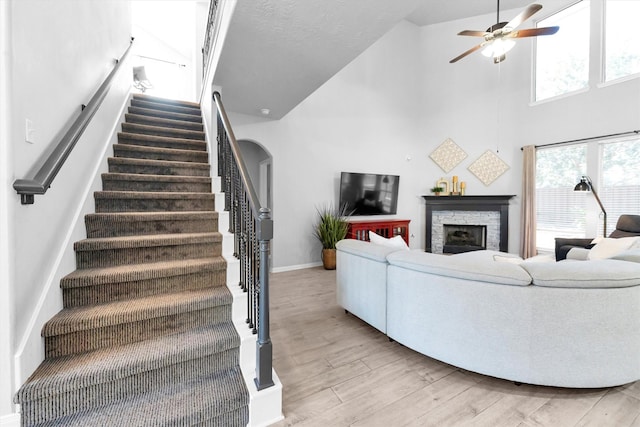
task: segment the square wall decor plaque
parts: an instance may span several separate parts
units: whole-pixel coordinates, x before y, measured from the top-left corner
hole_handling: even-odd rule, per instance
[[[487,186],[488,186],[510,168],[503,160],[490,150],[488,150],[483,154],[468,167],[468,170],[474,174],[477,178]]]
[[[444,142],[437,147],[429,156],[445,173],[449,172],[463,160],[467,157],[467,153],[463,150],[451,139],[447,138]]]

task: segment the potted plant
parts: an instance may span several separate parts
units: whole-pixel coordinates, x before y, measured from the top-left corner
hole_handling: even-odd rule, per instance
[[[434,193],[435,196],[438,196],[445,190],[441,187],[436,186],[430,189],[430,191]]]
[[[325,269],[332,270],[336,268],[336,243],[346,237],[348,226],[346,219],[349,215],[346,211],[346,205],[338,209],[332,205],[325,205],[317,209],[317,219],[314,228],[314,233],[323,246],[322,255],[323,265]]]

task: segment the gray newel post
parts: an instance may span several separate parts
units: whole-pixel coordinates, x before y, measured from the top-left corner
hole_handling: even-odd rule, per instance
[[[272,344],[270,338],[269,321],[269,249],[270,241],[273,237],[273,223],[271,216],[270,209],[261,207],[258,221],[257,236],[260,248],[259,271],[259,300],[258,333],[256,348],[256,377],[254,380],[258,390],[264,389],[274,385],[272,377]]]

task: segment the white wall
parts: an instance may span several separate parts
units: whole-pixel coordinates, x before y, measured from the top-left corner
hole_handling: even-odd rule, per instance
[[[256,141],[264,146],[273,157],[273,215],[275,230],[272,253],[274,268],[306,265],[319,262],[321,246],[313,236],[312,225],[317,207],[326,203],[337,203],[340,172],[344,170],[401,175],[398,218],[418,218],[423,208],[418,196],[426,191],[428,184],[423,172],[427,159],[419,157],[416,145],[421,102],[415,91],[422,78],[419,59],[415,54],[419,46],[419,29],[411,24],[403,22],[356,59],[282,119],[278,121],[235,115],[231,118],[237,138]],[[415,226],[412,231],[416,237],[411,239],[412,246],[421,247],[420,235]],[[406,161],[407,154],[414,160]]]
[[[259,141],[273,154],[275,236],[273,246],[274,268],[284,268],[309,265],[320,261],[319,245],[311,235],[316,205],[337,201],[340,170],[396,174],[401,176],[397,218],[411,218],[411,248],[425,248],[424,202],[422,198],[440,177],[456,175],[467,183],[467,195],[517,195],[510,204],[509,252],[518,253],[521,181],[521,147],[530,144],[542,144],[640,128],[640,79],[602,87],[594,80],[589,91],[538,105],[531,105],[532,39],[522,39],[499,66],[477,52],[453,65],[447,61],[473,46],[475,39],[456,36],[461,29],[484,29],[494,22],[495,15],[488,15],[422,27],[402,22],[278,122],[241,115],[231,115],[236,137]],[[487,187],[466,168],[487,150],[491,150],[510,166],[509,170]],[[428,155],[447,138],[451,138],[467,152],[468,158],[446,175]],[[566,0],[550,0],[545,3],[544,16],[568,4]],[[601,13],[597,7],[591,20],[597,24]],[[599,47],[598,36],[592,33],[592,46]],[[520,10],[503,12],[504,17],[515,16]]]
[[[11,56],[6,67],[11,79],[10,106],[10,129],[2,144],[8,144],[9,159],[2,166],[8,168],[7,175],[11,183],[16,179],[24,178],[50,148],[50,144],[79,113],[81,104],[86,104],[129,45],[131,32],[130,5],[128,1],[109,2],[13,0],[7,1],[10,15]],[[56,178],[47,194],[35,197],[34,205],[21,205],[19,197],[12,189],[7,199],[11,233],[8,237],[9,263],[9,289],[2,289],[2,298],[10,298],[10,351],[14,358],[15,366],[6,369],[3,362],[0,386],[14,392],[44,357],[40,331],[42,322],[62,308],[59,278],[75,269],[72,242],[84,238],[83,212],[93,211],[92,189],[97,188],[96,173],[107,167],[102,156],[111,141],[129,92],[131,81],[130,64],[125,63],[105,101]],[[33,122],[35,129],[35,144],[25,143],[25,121],[28,117]],[[0,416],[12,406],[1,393]]]

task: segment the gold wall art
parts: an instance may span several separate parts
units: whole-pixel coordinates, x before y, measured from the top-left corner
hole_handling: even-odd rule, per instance
[[[463,160],[467,157],[467,153],[450,138],[448,138],[443,142],[428,156],[446,173],[447,173],[459,164]]]
[[[481,182],[488,186],[510,168],[503,160],[490,150],[488,150],[483,154],[468,167],[468,170],[474,174]]]

